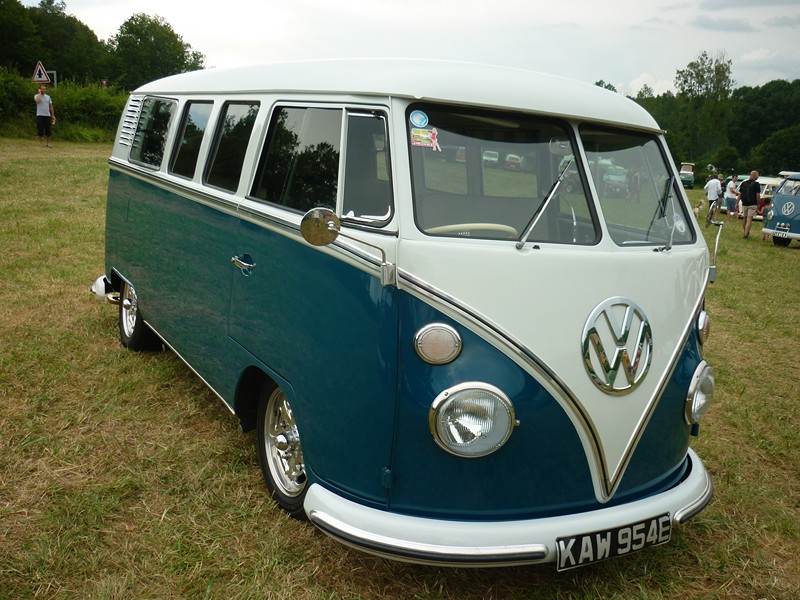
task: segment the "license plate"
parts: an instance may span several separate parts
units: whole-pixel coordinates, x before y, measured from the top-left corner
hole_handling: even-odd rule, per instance
[[[626,526],[557,538],[557,570],[563,571],[631,553],[652,546],[668,543],[671,535],[671,520],[669,512]]]
[[[788,237],[788,233],[783,231],[776,231],[772,234],[776,237],[784,238]]]

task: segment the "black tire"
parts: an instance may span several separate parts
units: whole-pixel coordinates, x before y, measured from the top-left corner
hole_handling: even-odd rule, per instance
[[[258,453],[264,479],[271,496],[279,506],[291,516],[298,519],[305,519],[306,515],[303,509],[303,504],[307,490],[307,479],[299,432],[288,399],[280,387],[268,385],[262,390],[259,402],[257,429]]]
[[[775,246],[784,247],[788,246],[790,244],[791,240],[790,238],[784,238],[780,237],[772,236],[772,241]]]
[[[121,343],[127,348],[134,351],[144,351],[161,350],[162,344],[160,339],[146,324],[139,313],[138,299],[135,289],[130,284],[123,282],[120,291],[119,314],[118,323]]]

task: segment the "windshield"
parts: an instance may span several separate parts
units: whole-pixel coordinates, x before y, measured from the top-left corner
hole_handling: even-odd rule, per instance
[[[581,126],[581,137],[589,167],[590,175],[594,184],[608,231],[614,242],[620,245],[688,243],[694,241],[694,234],[680,194],[679,184],[674,178],[656,137],[651,135]]]
[[[562,171],[577,153],[570,127],[566,122],[530,116],[419,103],[408,108],[408,133],[412,164],[415,218],[419,229],[429,235],[490,239],[518,240],[533,217],[539,211]],[[593,206],[589,201],[582,168],[573,159],[561,183],[542,211],[527,240],[531,242],[548,242],[570,244],[595,244],[600,238]]]

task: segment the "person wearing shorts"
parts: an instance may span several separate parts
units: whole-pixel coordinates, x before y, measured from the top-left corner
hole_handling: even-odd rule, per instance
[[[724,198],[725,200],[728,221],[735,220],[738,218],[738,197],[737,193],[738,179],[738,175],[734,174],[726,186]]]
[[[757,213],[758,205],[760,201],[760,185],[757,180],[759,175],[757,170],[751,171],[749,179],[741,184],[739,193],[742,203],[743,226],[744,230],[744,239],[749,237],[753,219]]]
[[[46,92],[46,86],[43,84],[39,86],[39,93],[33,97],[37,107],[36,111],[37,119],[37,133],[40,145],[51,147],[52,126],[56,121],[52,99]]]

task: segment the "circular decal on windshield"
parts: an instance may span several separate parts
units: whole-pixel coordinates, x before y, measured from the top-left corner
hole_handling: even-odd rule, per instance
[[[423,112],[419,110],[414,110],[410,115],[410,121],[413,126],[419,128],[426,127],[429,122],[427,115]]]

